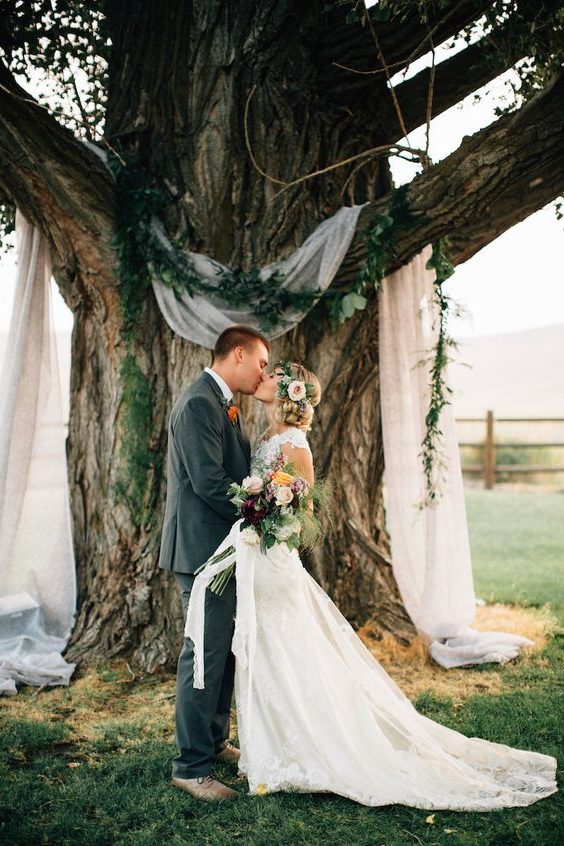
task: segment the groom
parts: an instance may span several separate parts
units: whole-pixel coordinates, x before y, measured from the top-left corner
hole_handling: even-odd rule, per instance
[[[185,618],[194,579],[194,571],[209,558],[229,532],[237,517],[235,506],[228,500],[227,489],[232,482],[240,483],[250,470],[250,445],[238,411],[232,400],[234,390],[252,396],[264,379],[270,348],[269,342],[261,333],[247,326],[234,325],[222,332],[215,343],[211,368],[206,368],[197,380],[186,388],[174,405],[170,415],[167,466],[167,495],[159,563],[159,567],[173,572],[180,589]],[[206,591],[204,646],[205,677],[203,690],[193,688],[193,642],[185,638],[178,661],[176,695],[176,740],[179,754],[173,759],[172,784],[198,798],[212,801],[237,797],[238,793],[212,777],[210,771],[215,760],[237,762],[241,752],[228,743],[230,711],[234,682],[234,657],[231,651],[235,610],[235,580],[231,579],[220,597]]]

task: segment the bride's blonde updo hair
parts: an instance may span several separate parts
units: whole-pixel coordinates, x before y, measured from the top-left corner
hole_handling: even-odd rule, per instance
[[[309,385],[307,400],[301,402],[293,400],[288,397],[277,397],[274,413],[274,421],[298,428],[307,432],[311,429],[314,412],[314,408],[319,404],[321,397],[321,386],[316,375],[297,362],[288,362],[287,369],[293,380]]]

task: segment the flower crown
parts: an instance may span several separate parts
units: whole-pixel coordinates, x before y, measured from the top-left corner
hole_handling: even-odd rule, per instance
[[[310,404],[309,399],[314,391],[314,385],[295,379],[292,373],[292,363],[287,360],[281,360],[275,365],[275,369],[280,368],[283,373],[278,383],[276,396],[283,400],[288,399],[297,405],[300,413],[304,413]]]

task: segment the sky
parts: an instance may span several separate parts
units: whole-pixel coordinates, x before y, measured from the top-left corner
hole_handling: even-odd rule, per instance
[[[453,308],[448,325],[449,334],[456,339],[511,332],[564,323],[564,221],[557,221],[554,203],[515,226],[456,269],[455,275],[445,283],[444,290],[467,314],[462,317],[455,316]],[[474,133],[494,120],[494,107],[504,95],[506,81],[513,75],[510,71],[482,90],[484,96],[476,103],[473,95],[433,120],[430,137],[430,153],[433,161],[439,161],[458,147],[463,137]],[[0,334],[8,331],[15,280],[15,250],[0,258]],[[52,283],[55,328],[60,332],[71,331],[73,318]],[[391,163],[396,184],[410,181],[417,171],[414,166],[402,160],[392,158]],[[424,129],[420,128],[408,136],[414,148],[424,146]],[[409,66],[407,76],[415,74],[430,60],[428,56]],[[448,51],[438,49],[437,62],[463,48],[461,44]]]

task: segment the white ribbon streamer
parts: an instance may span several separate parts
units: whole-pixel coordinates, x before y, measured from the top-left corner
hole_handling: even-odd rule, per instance
[[[254,580],[255,564],[259,547],[244,543],[241,538],[240,527],[242,520],[238,520],[233,526],[230,532],[214,552],[213,557],[220,555],[233,545],[235,551],[220,561],[207,567],[196,576],[191,592],[187,614],[184,635],[192,640],[194,645],[194,673],[193,688],[205,689],[204,638],[205,610],[206,590],[217,575],[235,563],[236,593],[236,610],[235,627],[232,643],[232,651],[243,668],[249,668],[249,703],[252,684],[252,662],[256,645],[256,617],[254,595]]]

